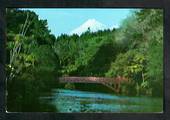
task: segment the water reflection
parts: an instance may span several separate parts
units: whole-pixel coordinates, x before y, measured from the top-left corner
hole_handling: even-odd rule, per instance
[[[52,94],[46,94],[46,96],[41,97],[42,101],[48,102],[48,103],[53,105],[57,107],[58,112],[162,112],[162,100],[161,98],[141,97],[118,96],[104,93],[100,93],[81,91],[74,90],[58,89],[54,89],[52,92]]]

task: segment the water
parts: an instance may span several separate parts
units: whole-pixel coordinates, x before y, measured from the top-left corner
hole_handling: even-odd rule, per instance
[[[40,98],[41,100],[42,101],[55,106],[57,110],[57,112],[65,113],[80,112],[146,112],[162,112],[163,108],[162,107],[162,102],[163,102],[161,98],[141,97],[118,96],[116,95],[104,93],[100,93],[83,91],[74,90],[60,89],[55,89],[51,92],[53,93],[48,93]]]

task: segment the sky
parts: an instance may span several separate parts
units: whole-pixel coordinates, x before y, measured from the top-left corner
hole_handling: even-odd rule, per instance
[[[57,9],[51,8],[45,9],[39,8],[37,9],[28,9],[32,11],[33,11],[38,15],[40,19],[46,19],[48,23],[48,26],[51,31],[51,33],[55,35],[55,36],[59,36],[61,34],[68,34],[75,29],[80,26],[84,23],[90,19],[94,19],[97,21],[98,21],[103,24],[109,28],[116,26],[118,27],[121,23],[123,19],[124,19],[131,13],[132,9],[115,9],[117,8],[111,9],[86,9],[88,8],[82,9],[73,9],[71,8],[67,9],[55,8]]]

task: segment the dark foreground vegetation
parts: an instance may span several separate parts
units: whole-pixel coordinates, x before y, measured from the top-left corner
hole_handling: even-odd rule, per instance
[[[6,67],[7,71],[7,89],[8,93],[7,98],[7,111],[57,111],[55,108],[39,101],[39,96],[43,93],[59,86],[57,80],[59,76],[80,76],[113,77],[122,76],[127,78],[130,80],[130,84],[123,84],[121,87],[121,92],[118,94],[130,95],[134,96],[139,95],[162,97],[163,89],[163,10],[144,9],[135,11],[127,18],[123,22],[119,29],[99,31],[94,33],[89,30],[80,36],[75,34],[70,36],[64,34],[56,38],[55,36],[51,34],[47,26],[47,20],[39,20],[38,16],[33,12],[27,10],[25,11],[17,9],[6,9],[7,29],[7,63]],[[74,89],[79,88],[83,85],[66,84],[64,87]]]

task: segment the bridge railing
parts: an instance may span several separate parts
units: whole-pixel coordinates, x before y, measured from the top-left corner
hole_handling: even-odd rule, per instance
[[[60,77],[59,80],[61,82],[76,82],[74,83],[79,82],[90,83],[88,82],[93,83],[99,83],[108,82],[112,82],[115,80],[112,78],[98,77]]]

